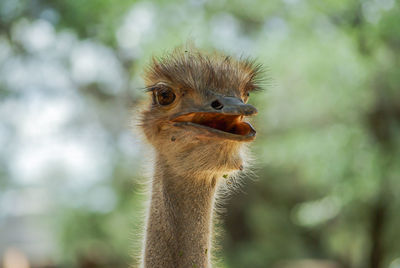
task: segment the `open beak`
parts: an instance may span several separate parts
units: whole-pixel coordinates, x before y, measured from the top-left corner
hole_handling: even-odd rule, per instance
[[[243,121],[245,116],[251,116],[257,114],[257,109],[252,105],[243,103],[240,99],[232,97],[220,97],[216,100],[214,100],[211,104],[196,110],[177,114],[170,119],[174,122],[174,126],[181,127],[190,127],[203,130],[202,132],[205,136],[213,138],[219,138],[240,141],[250,141],[254,139],[256,135],[256,132],[249,122]]]

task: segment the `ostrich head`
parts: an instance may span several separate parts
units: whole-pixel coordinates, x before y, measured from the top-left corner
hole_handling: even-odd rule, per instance
[[[216,175],[243,169],[245,162],[243,150],[244,144],[254,140],[257,131],[246,121],[246,117],[254,116],[258,109],[247,103],[250,92],[259,89],[259,81],[260,65],[256,64],[250,60],[238,60],[216,53],[210,54],[194,51],[175,50],[174,52],[161,58],[155,58],[146,70],[144,76],[147,90],[151,98],[151,104],[142,112],[141,121],[141,126],[148,141],[152,144],[162,161],[178,173],[199,173],[206,172]]]

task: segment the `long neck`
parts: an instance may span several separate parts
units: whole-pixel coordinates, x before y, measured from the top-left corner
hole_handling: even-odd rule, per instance
[[[162,160],[162,156],[157,158],[157,166],[152,184],[151,202],[149,210],[149,217],[147,225],[144,258],[144,267],[148,268],[191,267],[211,267],[210,262],[210,255],[212,219],[216,182],[214,178],[203,178],[191,177],[189,174],[185,175],[177,175],[175,171]]]

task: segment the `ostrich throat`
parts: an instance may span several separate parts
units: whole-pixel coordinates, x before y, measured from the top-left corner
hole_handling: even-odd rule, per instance
[[[211,235],[212,231],[212,218],[215,194],[216,190],[216,178],[211,174],[207,174],[193,176],[192,174],[178,174],[162,160],[162,156],[157,156],[157,166],[153,179],[150,210],[146,237],[145,254],[145,267],[211,267],[210,260]]]

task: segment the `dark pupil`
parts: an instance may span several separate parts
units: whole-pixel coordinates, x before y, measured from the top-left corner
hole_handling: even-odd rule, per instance
[[[172,103],[175,99],[175,94],[170,90],[163,90],[165,91],[158,92],[157,97],[158,103],[161,105],[167,105]]]

